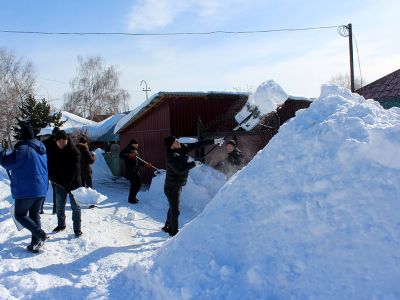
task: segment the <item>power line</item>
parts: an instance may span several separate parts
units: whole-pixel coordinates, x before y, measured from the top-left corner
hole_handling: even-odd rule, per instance
[[[261,33],[284,32],[303,31],[325,29],[336,28],[344,25],[334,25],[332,26],[306,27],[307,28],[287,28],[264,30],[235,31],[221,31],[221,30],[205,32],[181,32],[159,33],[138,33],[116,32],[59,32],[37,31],[32,31],[10,30],[1,30],[0,28],[0,33],[21,34],[51,35],[110,35],[133,36],[165,36],[188,35],[202,35],[225,34],[254,34]]]

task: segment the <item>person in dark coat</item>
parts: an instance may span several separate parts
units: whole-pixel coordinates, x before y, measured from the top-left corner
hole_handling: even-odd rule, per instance
[[[55,168],[54,181],[56,193],[56,206],[58,225],[52,232],[58,232],[66,229],[65,214],[66,197],[69,196],[72,211],[73,229],[76,237],[82,236],[81,225],[81,209],[74,196],[71,192],[81,186],[80,157],[80,153],[65,131],[61,130],[55,134],[56,143],[60,150],[55,152],[54,160],[55,164]]]
[[[126,169],[126,176],[131,183],[130,190],[128,198],[128,202],[132,204],[136,204],[140,201],[137,198],[137,194],[141,187],[141,180],[139,171],[139,167],[152,167],[152,164],[146,164],[142,161],[138,159],[139,154],[138,149],[139,144],[136,139],[131,139],[129,143],[120,153],[119,157],[124,160]]]
[[[227,176],[229,178],[235,173],[242,168],[243,164],[243,159],[241,151],[238,149],[235,140],[230,140],[226,143],[227,155],[227,156],[224,163],[224,172]]]
[[[46,149],[43,143],[34,138],[34,134],[32,128],[27,125],[21,125],[20,140],[16,145],[13,152],[8,155],[2,155],[0,159],[0,163],[6,170],[11,171],[10,175],[12,196],[15,200],[15,217],[18,222],[32,233],[31,242],[27,248],[29,251],[36,252],[42,247],[48,235],[41,229],[41,224],[39,211],[42,203],[47,193],[48,185],[48,178]]]
[[[202,163],[198,161],[194,161],[188,162],[189,158],[188,153],[193,150],[201,148],[207,145],[216,144],[222,145],[223,141],[223,138],[205,140],[200,142],[188,144],[180,143],[175,136],[169,136],[164,139],[164,143],[166,148],[166,175],[164,187],[164,192],[168,200],[169,207],[165,224],[162,230],[166,232],[171,236],[175,236],[179,232],[178,218],[180,213],[179,208],[180,195],[183,187],[186,184],[189,170],[196,166],[200,166]]]
[[[82,187],[91,188],[93,188],[92,179],[92,171],[91,166],[95,161],[95,154],[90,151],[88,145],[87,138],[82,136],[79,140],[79,143],[76,145],[80,152],[81,156],[80,164],[81,174]]]
[[[60,151],[56,143],[55,136],[55,135],[60,129],[59,127],[55,127],[52,132],[52,135],[48,138],[42,141],[46,148],[47,159],[48,173],[49,179],[51,183],[53,193],[53,206],[52,213],[55,214],[56,212],[56,204],[55,187],[54,183],[52,183],[53,180],[54,182],[55,167],[54,160],[54,156],[56,151]],[[42,214],[44,213],[43,209],[44,201],[42,204],[40,213]]]

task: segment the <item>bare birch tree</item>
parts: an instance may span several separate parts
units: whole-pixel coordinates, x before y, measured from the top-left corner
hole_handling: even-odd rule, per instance
[[[0,138],[2,141],[6,138],[10,142],[12,134],[11,130],[12,126],[16,124],[16,118],[19,112],[18,106],[22,104],[23,100],[30,95],[34,94],[35,81],[35,77],[32,62],[16,57],[15,52],[2,47],[0,49],[0,105],[1,109],[0,118]]]
[[[351,89],[351,82],[350,75],[348,74],[338,74],[334,76],[327,82],[332,83],[333,83],[346,88]],[[359,77],[355,77],[354,80],[354,86],[355,90],[359,89],[360,88],[364,85],[366,84],[365,80]]]
[[[125,90],[119,88],[119,75],[114,66],[105,67],[102,58],[98,56],[83,58],[85,57],[78,56],[79,67],[77,76],[69,82],[72,92],[65,95],[64,104],[64,110],[78,115],[84,117],[91,119],[96,115],[107,114],[113,114],[125,111],[129,109],[128,105],[129,93]]]

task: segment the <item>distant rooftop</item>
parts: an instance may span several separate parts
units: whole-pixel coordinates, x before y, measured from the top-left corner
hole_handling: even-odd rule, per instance
[[[361,88],[355,91],[367,99],[383,100],[390,99],[400,99],[400,69],[393,72]]]

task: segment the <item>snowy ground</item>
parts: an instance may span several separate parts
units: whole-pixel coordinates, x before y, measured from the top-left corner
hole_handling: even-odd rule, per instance
[[[167,208],[167,204],[162,192],[163,174],[156,178],[150,192],[144,189],[137,195],[141,202],[137,205],[127,204],[127,194],[129,190],[129,183],[123,179],[115,180],[105,168],[105,163],[101,156],[101,151],[96,151],[98,158],[94,167],[95,177],[95,189],[109,198],[99,204],[96,209],[82,209],[82,229],[85,235],[76,239],[73,233],[70,207],[67,204],[67,230],[56,234],[51,234],[41,253],[36,255],[26,251],[26,247],[30,242],[30,233],[25,230],[18,232],[8,212],[9,207],[14,202],[10,195],[9,183],[4,169],[0,167],[0,224],[1,228],[0,239],[0,299],[103,299],[107,298],[118,299],[118,291],[114,291],[117,295],[110,296],[109,285],[112,280],[129,265],[133,265],[155,253],[170,236],[159,230],[164,224]],[[191,203],[183,203],[184,210],[181,216],[181,226],[193,218],[201,211],[211,198],[210,192],[219,189],[226,179],[220,174],[204,166],[191,173],[188,186],[183,197],[193,199]],[[49,233],[57,224],[57,217],[52,215],[51,190],[50,188],[45,205],[45,213],[42,217],[42,228]],[[213,187],[206,188],[198,179],[214,177]]]
[[[96,182],[99,191],[104,194],[111,195],[110,199],[101,203],[97,209],[83,209],[82,214],[84,236],[80,239],[75,238],[72,230],[71,211],[67,210],[67,228],[64,232],[53,234],[45,245],[43,253],[33,255],[24,249],[30,241],[26,230],[17,232],[7,213],[7,201],[12,203],[11,199],[7,198],[1,202],[1,227],[0,242],[2,246],[0,252],[1,259],[0,268],[0,299],[18,299],[31,297],[35,299],[97,299],[106,295],[108,282],[127,266],[152,254],[167,239],[167,235],[159,231],[165,211],[151,209],[149,213],[150,207],[142,204],[133,207],[127,205],[125,192],[129,189],[126,182]],[[43,229],[49,233],[57,224],[57,217],[51,214],[51,204],[47,202],[45,208],[46,214],[42,216]]]
[[[67,230],[52,236],[45,246],[43,253],[36,255],[26,252],[25,247],[29,242],[29,233],[25,230],[18,233],[7,212],[13,201],[10,197],[8,182],[4,169],[0,168],[0,299],[245,299],[400,299],[400,163],[398,156],[400,145],[400,108],[385,110],[377,103],[332,85],[326,85],[308,110],[298,111],[295,118],[283,125],[265,149],[261,150],[249,164],[225,183],[223,176],[205,166],[191,170],[187,186],[182,193],[181,217],[181,231],[173,239],[159,231],[164,222],[167,206],[162,189],[165,173],[156,177],[149,190],[139,193],[140,205],[127,205],[128,183],[122,180],[113,181],[98,153],[94,173],[96,177],[95,188],[109,198],[93,210],[85,209],[82,216],[84,236],[78,239],[73,236],[69,209]],[[43,223],[44,230],[51,231],[57,224],[47,202]]]

